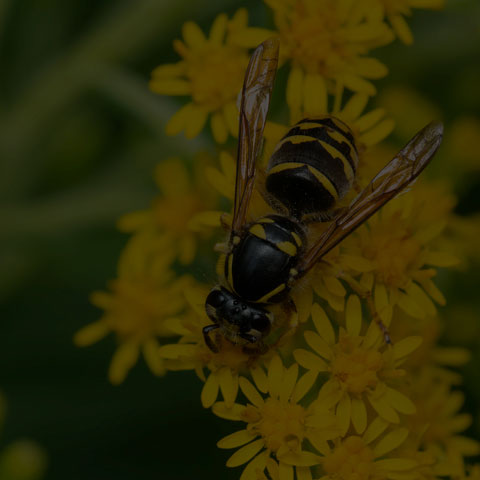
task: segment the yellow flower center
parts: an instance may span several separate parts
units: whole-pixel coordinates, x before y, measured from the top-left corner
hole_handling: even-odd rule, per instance
[[[235,100],[241,89],[249,57],[239,48],[227,45],[221,46],[206,43],[203,49],[186,53],[187,67],[187,76],[191,83],[192,95],[194,102],[209,111],[215,111],[220,109],[227,103]]]
[[[182,235],[190,232],[188,223],[195,214],[206,209],[205,203],[199,195],[195,193],[188,193],[188,194],[176,196],[159,198],[153,205],[155,219],[158,225],[167,231],[178,235]]]
[[[345,389],[352,394],[360,394],[364,392],[368,389],[374,389],[378,382],[377,372],[382,368],[383,362],[381,353],[377,351],[366,350],[354,345],[349,337],[345,337],[337,344],[332,366],[332,375],[339,380]]]
[[[300,0],[295,3],[294,8],[290,15],[289,24],[278,25],[290,50],[289,56],[300,62],[307,72],[325,75],[333,74],[344,59],[352,56],[356,53],[349,48],[342,22],[338,15],[336,2],[326,2],[322,0]]]
[[[235,345],[231,342],[227,340],[220,334],[216,340],[220,342],[219,348],[219,352],[214,354],[211,351],[205,344],[202,337],[201,341],[204,363],[208,363],[210,370],[216,370],[225,366],[236,372],[244,371],[249,367],[253,367],[255,363],[250,355],[244,352],[241,346]]]
[[[372,480],[379,477],[375,473],[374,456],[373,452],[364,442],[360,437],[355,436],[351,436],[347,438],[328,455],[323,459],[323,468],[326,473],[336,479],[341,480]]]
[[[116,332],[121,338],[136,338],[140,339],[151,336],[152,332],[161,335],[171,333],[163,328],[163,320],[165,316],[172,315],[179,308],[181,300],[170,295],[168,299],[159,292],[159,287],[150,282],[140,280],[135,283],[118,279],[113,281],[111,285],[113,293],[111,308],[106,310],[104,318],[111,330]]]
[[[268,398],[262,407],[248,406],[245,412],[245,416],[256,433],[262,436],[265,441],[266,448],[273,452],[277,452],[281,446],[293,451],[298,450],[303,440],[304,436],[305,411],[302,406],[290,403],[282,402],[278,399],[272,398]]]
[[[372,228],[369,238],[369,244],[363,248],[363,253],[367,259],[373,260],[376,264],[376,269],[377,279],[389,287],[402,288],[406,287],[410,279],[410,273],[421,252],[421,248],[408,229],[398,224],[402,221],[395,214],[390,220]]]

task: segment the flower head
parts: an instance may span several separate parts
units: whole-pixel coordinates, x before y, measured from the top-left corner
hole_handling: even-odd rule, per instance
[[[183,162],[177,158],[171,158],[162,162],[156,167],[154,177],[155,181],[162,194],[153,199],[150,209],[129,213],[119,219],[118,226],[122,231],[131,232],[147,231],[164,236],[169,239],[176,252],[176,256],[182,264],[192,263],[196,252],[197,234],[205,229],[197,228],[193,221],[195,216],[215,205],[216,196],[206,184],[204,173],[206,166],[201,156],[196,156],[194,166],[194,173],[191,177]]]
[[[297,118],[303,106],[316,104],[324,92],[345,86],[353,91],[373,95],[377,91],[369,80],[383,77],[387,72],[386,67],[376,59],[368,56],[370,49],[388,43],[394,38],[382,18],[367,18],[362,5],[343,0],[336,2],[325,0],[266,0],[267,4],[272,8],[281,43],[281,57],[290,61],[292,66],[288,80],[287,93],[287,101],[292,113],[292,118]]]
[[[156,93],[167,95],[179,95],[190,96],[191,100],[174,115],[167,125],[167,134],[174,135],[183,130],[188,139],[200,134],[210,114],[210,124],[216,143],[224,143],[229,135],[237,135],[238,127],[236,100],[241,88],[248,61],[247,49],[240,47],[232,41],[231,36],[240,30],[247,30],[247,12],[241,8],[230,21],[225,14],[220,14],[216,18],[207,37],[194,22],[186,22],[183,27],[183,40],[174,41],[174,49],[183,59],[178,63],[158,66],[153,72],[150,87]]]
[[[458,261],[455,255],[442,249],[435,248],[435,241],[444,229],[453,205],[451,197],[440,194],[441,190],[425,186],[417,185],[412,191],[393,200],[386,205],[353,235],[343,242],[344,252],[363,257],[372,262],[373,269],[362,276],[361,283],[369,291],[373,292],[375,304],[379,315],[386,324],[390,324],[393,308],[397,306],[416,319],[435,314],[435,309],[432,299],[443,306],[446,301],[431,279],[437,274],[434,267],[443,267],[455,265]]]
[[[159,375],[165,372],[165,364],[158,355],[158,338],[174,336],[175,332],[169,327],[169,322],[182,311],[184,304],[182,290],[189,281],[187,277],[175,278],[169,268],[174,256],[174,251],[168,238],[139,234],[132,238],[123,252],[118,264],[118,277],[110,283],[110,292],[93,292],[91,299],[93,304],[104,310],[103,316],[96,322],[86,326],[76,333],[74,340],[78,346],[87,346],[99,340],[111,332],[115,334],[118,344],[109,369],[109,378],[112,383],[119,384],[124,380],[129,370],[137,361],[141,349],[148,365],[153,373]]]
[[[421,465],[416,461],[397,453],[398,448],[407,440],[409,432],[406,428],[398,427],[388,428],[388,423],[378,416],[370,425],[362,436],[350,435],[336,441],[333,446],[327,446],[321,465],[324,475],[321,479],[330,480],[381,480],[387,478],[401,478],[407,480],[416,480],[420,478],[418,469]]]
[[[299,378],[297,364],[286,369],[278,356],[273,356],[266,374],[262,369],[254,377],[255,385],[242,376],[239,381],[241,390],[250,403],[244,405],[237,403],[228,409],[224,403],[216,403],[213,408],[214,413],[222,417],[245,422],[247,427],[230,435],[217,442],[220,448],[241,448],[231,456],[226,466],[234,467],[247,463],[240,480],[250,478],[257,472],[263,472],[272,457],[277,460],[281,469],[289,476],[293,476],[294,469],[302,472],[309,467],[319,463],[319,456],[306,448],[308,442],[314,445],[322,443],[338,435],[335,417],[326,404],[317,402],[307,407],[302,405],[302,401],[314,384],[315,377],[308,372]]]
[[[397,37],[404,43],[410,45],[413,43],[413,36],[404,16],[410,16],[412,8],[442,9],[444,5],[444,0],[369,0],[370,6],[368,16],[375,18],[379,17],[381,18],[386,17]]]
[[[378,326],[373,321],[366,329],[362,324],[362,315],[360,302],[358,296],[352,295],[348,298],[345,315],[346,328],[341,327],[337,336],[323,309],[316,303],[312,309],[312,318],[317,331],[305,331],[305,338],[310,349],[298,349],[294,351],[295,361],[313,374],[328,373],[328,378],[319,392],[319,399],[330,399],[336,407],[336,415],[344,436],[352,423],[357,434],[363,434],[369,422],[368,413],[371,407],[385,422],[400,423],[399,414],[411,414],[415,412],[415,405],[394,387],[405,373],[400,367],[410,353],[417,348],[421,341],[419,337],[408,337],[396,343],[393,348],[386,346]]]

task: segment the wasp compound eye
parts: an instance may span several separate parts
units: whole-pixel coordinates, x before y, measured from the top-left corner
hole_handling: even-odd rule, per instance
[[[251,322],[251,328],[252,328],[258,331],[258,332],[265,333],[270,329],[271,324],[269,318],[265,315],[263,315],[255,314]]]
[[[220,308],[225,302],[226,298],[222,291],[217,289],[213,289],[209,294],[206,299],[206,305],[209,305],[216,309]]]

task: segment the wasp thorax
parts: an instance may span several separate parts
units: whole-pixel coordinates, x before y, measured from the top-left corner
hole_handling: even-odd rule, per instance
[[[271,324],[269,312],[260,307],[253,305],[242,300],[234,294],[223,287],[215,287],[209,294],[206,299],[205,306],[207,314],[216,324],[233,327],[240,333],[250,333],[254,330],[262,335],[267,333]]]

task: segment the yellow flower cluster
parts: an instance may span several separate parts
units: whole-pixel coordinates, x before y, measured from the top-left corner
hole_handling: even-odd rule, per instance
[[[472,422],[470,416],[460,412],[464,398],[457,388],[461,378],[451,369],[468,361],[467,351],[437,346],[442,324],[437,307],[446,303],[434,280],[439,268],[450,267],[465,259],[465,233],[473,225],[454,214],[455,199],[447,186],[422,181],[394,200],[324,257],[311,274],[291,291],[298,313],[298,327],[272,332],[268,352],[254,355],[217,334],[218,353],[205,345],[202,328],[210,323],[203,306],[210,287],[173,272],[201,258],[203,242],[232,220],[219,207],[233,200],[236,170],[235,160],[229,151],[221,152],[218,167],[197,157],[191,173],[179,159],[168,159],[158,166],[154,176],[160,192],[148,210],[127,214],[119,220],[119,229],[132,234],[118,264],[118,277],[110,283],[108,292],[94,292],[92,302],[105,312],[100,320],[76,333],[75,343],[86,346],[113,332],[119,344],[108,373],[112,383],[121,383],[141,352],[154,375],[176,370],[194,370],[202,381],[201,404],[224,419],[242,422],[243,427],[217,442],[220,448],[235,449],[226,466],[243,466],[240,480],[349,480],[479,478],[478,467],[468,470],[464,458],[480,453],[480,444],[462,435]],[[440,8],[442,0],[264,0],[273,13],[275,30],[247,26],[247,12],[240,9],[230,20],[223,13],[216,18],[207,37],[192,21],[184,24],[182,41],[176,40],[173,46],[182,59],[176,64],[159,66],[152,74],[151,89],[158,94],[189,96],[189,101],[168,121],[167,134],[182,132],[190,139],[201,132],[209,116],[214,142],[222,144],[238,131],[237,104],[250,49],[272,34],[280,37],[280,62],[290,69],[285,95],[292,122],[304,115],[334,115],[351,127],[359,154],[358,172],[352,192],[344,199],[345,207],[393,155],[387,147],[376,147],[395,127],[383,108],[366,110],[370,97],[377,92],[372,81],[387,74],[387,68],[372,56],[373,49],[399,38],[408,45],[413,39],[405,19],[413,8]],[[263,163],[289,127],[268,121],[265,132]],[[248,214],[252,220],[271,211],[259,191],[254,192]],[[324,223],[310,227],[313,238],[324,230]]]

